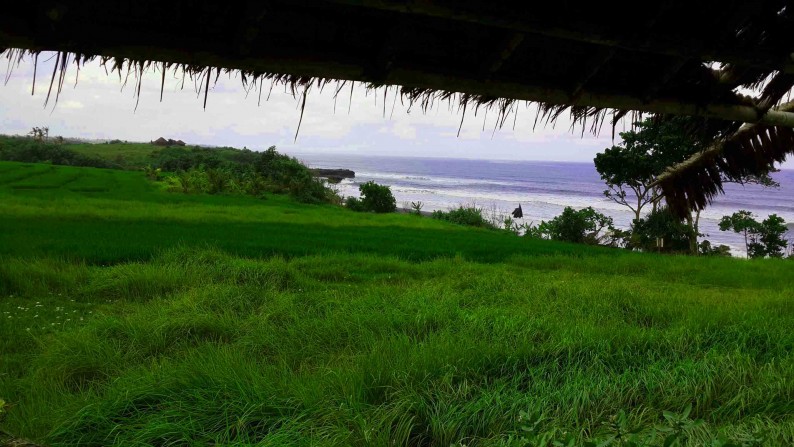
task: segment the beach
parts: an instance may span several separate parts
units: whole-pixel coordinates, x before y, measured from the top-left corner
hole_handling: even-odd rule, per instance
[[[390,186],[400,208],[411,209],[411,202],[423,202],[422,211],[429,212],[473,204],[482,208],[487,216],[505,216],[521,203],[524,215],[520,223],[535,223],[555,217],[567,206],[581,208],[589,206],[613,218],[617,228],[628,228],[633,218],[631,210],[606,198],[602,192],[607,188],[591,163],[550,162],[542,161],[499,161],[441,158],[397,157],[319,153],[301,153],[294,156],[315,168],[343,168],[355,171],[355,178],[342,180],[337,186],[343,196],[358,196],[358,185],[370,181]],[[724,244],[730,246],[735,256],[744,254],[744,239],[738,234],[720,231],[717,224],[721,218],[739,210],[750,210],[761,220],[772,214],[777,214],[790,224],[794,223],[794,170],[783,170],[772,175],[781,188],[765,188],[758,185],[725,184],[725,192],[700,214],[701,240],[707,239],[714,244]]]

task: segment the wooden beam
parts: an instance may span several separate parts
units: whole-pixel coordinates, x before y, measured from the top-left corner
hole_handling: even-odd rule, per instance
[[[637,28],[633,28],[634,30],[630,38],[624,40],[631,41],[640,37],[642,34],[651,32],[651,31],[662,16],[672,8],[673,2],[661,2],[659,9]],[[602,60],[589,75],[577,85],[572,96],[577,97],[588,81],[597,74],[603,66],[607,64],[614,57],[617,52],[617,47],[604,47],[605,54]],[[648,95],[642,96],[647,103]]]
[[[618,48],[631,51],[678,57],[684,55],[706,61],[714,61],[782,71],[788,73],[794,73],[794,53],[781,55],[765,53],[757,50],[744,50],[731,47],[703,48],[698,54],[690,54],[691,48],[697,48],[703,43],[696,41],[663,41],[657,38],[642,40],[623,40],[618,36],[583,29],[574,24],[564,27],[545,22],[499,16],[452,7],[430,0],[324,0],[326,2],[399,13],[420,15],[448,20],[472,23],[491,27],[507,29],[550,37]],[[310,0],[299,0],[310,3]]]
[[[503,41],[497,50],[493,53],[491,57],[484,62],[481,67],[480,72],[483,77],[489,78],[503,67],[503,66],[516,50],[523,41],[525,36],[523,33],[510,33]]]
[[[251,47],[253,43],[259,35],[262,21],[265,17],[269,9],[269,5],[267,1],[259,2],[254,2],[250,1],[245,4],[245,9],[242,14],[238,25],[235,40],[237,44],[239,54],[243,55],[247,55],[251,53]]]
[[[612,60],[617,51],[615,47],[604,47],[598,54],[594,56],[592,61],[588,65],[589,69],[580,78],[573,87],[570,95],[572,99],[576,99],[582,94],[587,83],[598,74],[601,69]]]
[[[398,55],[398,48],[406,29],[405,17],[400,17],[390,26],[373,62],[364,73],[366,77],[371,78],[371,82],[378,83],[382,83],[386,78],[396,62]]]
[[[680,72],[680,71],[689,59],[681,57],[682,58],[677,58],[673,64],[665,68],[664,72],[647,87],[643,94],[643,101],[650,101],[660,90],[664,88],[673,77]]]

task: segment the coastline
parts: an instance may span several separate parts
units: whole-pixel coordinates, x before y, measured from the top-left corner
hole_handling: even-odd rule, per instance
[[[344,180],[336,185],[341,195],[359,197],[358,184],[371,181],[390,187],[400,207],[410,210],[410,202],[424,203],[423,216],[435,210],[445,211],[463,205],[472,205],[482,208],[487,215],[506,216],[520,203],[524,210],[524,223],[547,221],[560,214],[566,206],[579,209],[591,206],[598,211],[612,217],[617,228],[628,229],[634,216],[629,209],[610,201],[603,196],[605,186],[592,164],[560,162],[498,162],[478,160],[435,159],[407,157],[386,157],[338,156],[326,154],[315,159],[303,158],[314,167],[332,168],[342,166],[355,171],[356,178]],[[782,185],[778,190],[753,186],[726,185],[726,194],[721,196],[702,213],[700,231],[705,234],[701,239],[716,244],[728,245],[735,256],[743,256],[745,249],[741,235],[718,230],[721,217],[743,209],[750,211],[762,219],[774,213],[786,220],[790,230],[790,238],[794,231],[794,171],[784,169],[774,176]]]

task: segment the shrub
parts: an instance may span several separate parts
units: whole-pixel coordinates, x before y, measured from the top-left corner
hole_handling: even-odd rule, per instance
[[[186,171],[200,167],[209,168],[219,168],[223,166],[228,167],[229,163],[222,159],[216,149],[203,148],[195,147],[191,148],[181,147],[167,147],[151,153],[152,165],[161,168],[165,171],[175,172],[180,171]]]
[[[254,196],[262,196],[267,188],[267,183],[265,179],[253,172],[246,172],[240,179],[240,183],[243,193]]]
[[[272,146],[265,151],[259,154],[257,159],[254,163],[254,172],[268,182],[271,190],[281,190],[287,192],[298,201],[305,203],[338,203],[339,199],[335,191],[329,189],[321,180],[314,178],[310,170],[297,159],[277,152],[276,147]]]
[[[223,193],[240,195],[245,194],[260,197],[266,192],[277,193],[287,193],[301,203],[332,203],[339,204],[341,200],[336,191],[326,186],[321,180],[314,178],[308,168],[295,159],[277,152],[274,146],[262,153],[254,153],[250,151],[241,151],[241,157],[256,157],[254,162],[244,165],[223,161],[214,150],[198,148],[169,148],[157,156],[162,160],[165,156],[170,157],[163,166],[179,168],[174,176],[167,178],[168,189],[174,191],[216,194]]]
[[[628,248],[636,248],[645,251],[656,251],[670,253],[690,253],[690,236],[693,230],[665,207],[660,207],[641,219],[634,221],[632,234]],[[663,246],[657,246],[657,240],[663,240]]]
[[[108,161],[83,155],[59,145],[37,140],[22,138],[12,138],[0,138],[0,160],[33,163],[49,163],[57,165],[61,165],[85,167],[108,168],[118,167]]]
[[[225,171],[220,169],[207,169],[206,174],[209,188],[208,192],[211,194],[216,194],[221,193],[227,191],[227,187],[229,184],[230,178],[229,174]]]
[[[387,213],[396,211],[396,200],[388,186],[380,185],[372,181],[370,181],[358,186],[361,193],[361,200],[364,210],[379,213]]]
[[[774,214],[761,222],[761,232],[760,239],[765,249],[765,254],[770,257],[778,258],[782,258],[789,243],[784,237],[788,230],[784,219]]]
[[[344,204],[345,207],[353,211],[361,212],[366,211],[361,200],[355,197],[350,196],[345,199]]]
[[[151,180],[157,181],[161,179],[162,170],[159,168],[153,168],[152,166],[148,166],[143,169],[146,176]]]
[[[206,171],[196,169],[192,169],[188,171],[180,171],[173,175],[166,177],[165,180],[168,190],[175,192],[181,192],[186,194],[191,193],[205,193],[211,191],[210,182]]]
[[[183,193],[187,193],[191,192],[191,177],[190,173],[183,171],[178,173],[176,177],[178,180],[180,186]]]
[[[596,211],[591,206],[577,211],[570,207],[566,207],[562,214],[547,222],[542,222],[532,234],[539,234],[546,238],[561,241],[592,245],[614,245],[614,237],[615,231],[612,218]]]
[[[711,242],[707,240],[703,240],[699,245],[699,252],[701,255],[710,256],[731,257],[730,248],[729,246],[725,245],[712,246]]]
[[[303,203],[317,204],[322,203],[327,203],[327,189],[321,180],[315,178],[307,171],[297,173],[295,177],[289,180],[289,194],[296,200]]]
[[[779,258],[783,257],[789,242],[783,237],[788,230],[784,220],[774,213],[761,222],[756,221],[754,216],[750,211],[741,210],[729,216],[724,216],[719,223],[720,230],[725,231],[731,230],[744,236],[746,252],[749,258],[760,258],[767,257]]]
[[[465,206],[461,205],[456,209],[452,209],[446,212],[442,211],[435,211],[430,215],[433,218],[450,222],[462,225],[477,227],[482,228],[494,229],[496,227],[484,217],[482,209],[472,205]]]

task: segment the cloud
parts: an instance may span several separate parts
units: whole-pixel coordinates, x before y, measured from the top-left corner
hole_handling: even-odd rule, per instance
[[[395,121],[390,123],[386,126],[380,128],[379,133],[387,133],[396,137],[403,140],[415,140],[417,137],[417,132],[416,127],[404,121]]]
[[[66,110],[77,110],[82,109],[85,107],[83,103],[79,101],[71,100],[65,102],[60,104],[57,106]]]

